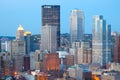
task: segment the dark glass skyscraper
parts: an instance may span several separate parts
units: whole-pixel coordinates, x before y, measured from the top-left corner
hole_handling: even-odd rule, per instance
[[[42,26],[48,25],[51,26],[56,26],[57,28],[57,50],[60,46],[60,5],[43,5],[42,8]]]

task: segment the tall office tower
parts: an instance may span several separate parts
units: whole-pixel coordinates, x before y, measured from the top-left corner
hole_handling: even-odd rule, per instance
[[[8,52],[11,53],[11,56],[14,60],[14,67],[15,71],[19,71],[18,72],[23,70],[23,66],[24,62],[23,64],[25,52],[25,42],[24,41],[14,40],[15,41],[10,41],[9,43],[9,47],[7,48],[9,48]]]
[[[104,66],[111,61],[111,26],[110,25],[106,25],[106,21],[102,18],[104,17],[100,15],[95,15],[97,16],[93,16],[93,25],[92,40],[92,56],[93,54],[92,59],[93,63],[98,63],[102,65],[103,66]]]
[[[79,10],[72,10],[70,16],[70,45],[71,43],[71,46],[74,41],[78,41],[83,40],[84,36],[84,15],[83,11]]]
[[[43,5],[42,8],[42,26],[45,26],[46,24],[50,26],[56,26],[57,30],[56,34],[57,36],[57,49],[59,49],[60,45],[60,5]]]
[[[19,40],[24,40],[24,30],[22,26],[23,25],[19,25],[18,30],[17,28],[16,39]]]
[[[31,39],[31,32],[26,31],[24,34],[25,45],[26,47],[25,46],[26,50],[25,48],[26,52],[27,55],[30,54],[31,49],[32,47],[32,43],[33,43]]]
[[[42,26],[41,40],[41,51],[45,51],[46,50],[52,52],[56,52],[57,48],[57,32],[56,34],[57,30],[56,26],[52,26],[44,25],[46,26]]]

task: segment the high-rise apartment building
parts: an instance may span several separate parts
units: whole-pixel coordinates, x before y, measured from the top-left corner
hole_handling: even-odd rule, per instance
[[[100,15],[95,15],[97,16],[93,16],[93,25],[92,40],[92,62],[94,63],[98,63],[102,65],[105,65],[111,61],[111,26],[110,25],[106,25],[106,21],[102,18],[104,17]]]
[[[84,15],[83,11],[79,10],[72,10],[70,16],[70,44],[72,45],[73,42],[83,40],[84,34]]]
[[[45,25],[47,26],[42,26],[41,40],[41,51],[45,51],[46,50],[50,52],[56,52],[57,48],[57,33],[56,35],[57,30],[56,26],[51,26]]]
[[[57,30],[56,34],[57,38],[57,50],[60,46],[60,6],[58,5],[43,5],[42,8],[42,26],[48,25],[51,26],[56,26]]]

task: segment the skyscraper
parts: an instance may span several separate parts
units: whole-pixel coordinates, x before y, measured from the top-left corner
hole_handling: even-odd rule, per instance
[[[26,47],[25,46],[26,50],[25,48],[26,54],[30,54],[31,49],[32,45],[33,41],[32,43],[31,36],[31,32],[26,31],[24,34],[25,45]]]
[[[57,48],[57,32],[56,34],[57,30],[57,27],[55,26],[51,26],[45,25],[47,26],[42,26],[41,40],[41,50],[44,51],[46,50],[52,52],[56,52]]]
[[[98,63],[102,65],[103,66],[107,64],[107,63],[111,61],[111,26],[110,25],[106,25],[106,21],[102,18],[104,17],[100,15],[95,15],[97,16],[93,16],[93,28],[92,37],[93,35],[92,40],[92,56],[93,54],[92,59],[93,63]]]
[[[19,40],[24,40],[24,32],[25,32],[22,25],[19,25],[18,30],[17,28],[16,39]]]
[[[79,10],[72,10],[70,16],[70,44],[72,44],[72,42],[77,41],[83,40],[84,34],[84,15],[83,11]]]
[[[9,44],[8,47],[9,45],[8,49],[9,48],[8,52],[11,53],[11,56],[14,60],[14,67],[15,65],[14,70],[17,71],[22,71],[23,67],[23,63],[24,61],[23,58],[24,60],[25,50],[25,41],[13,40],[15,41],[9,41]]]
[[[48,25],[51,26],[56,26],[57,28],[57,33],[56,31],[57,35],[57,50],[60,46],[60,6],[58,5],[43,5],[42,8],[42,26]]]

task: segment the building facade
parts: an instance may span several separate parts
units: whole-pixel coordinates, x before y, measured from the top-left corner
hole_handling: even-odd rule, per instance
[[[45,51],[46,50],[50,52],[56,52],[57,48],[57,33],[56,35],[57,30],[56,26],[51,26],[45,25],[47,26],[42,26],[41,40],[41,51]]]
[[[29,55],[25,55],[24,58],[24,69],[25,71],[30,70],[30,56]]]
[[[32,46],[33,42],[31,39],[31,32],[28,32],[28,31],[24,33],[24,38],[25,44],[26,48],[25,46],[26,54],[30,54],[30,51],[32,51],[32,47],[33,45]]]
[[[120,57],[119,59],[120,55],[120,34],[116,32],[115,32],[110,35],[112,35],[112,39],[113,47],[112,46],[113,54],[112,53],[113,56],[113,62],[120,63]]]
[[[55,70],[60,70],[60,66],[59,55],[58,53],[46,53],[43,61],[44,65],[44,70],[47,71],[53,71],[51,70],[55,71],[53,70],[57,71]]]
[[[19,26],[16,33],[16,39],[19,40],[24,40],[24,32],[25,32],[23,27],[24,26],[20,25]]]
[[[92,62],[92,49],[90,47],[90,43],[88,42],[78,42],[80,43],[80,47],[78,48],[77,49],[77,53],[76,60],[77,58],[76,62],[77,60],[77,64],[91,64]]]
[[[102,18],[104,17],[100,15],[95,15],[97,16],[93,16],[93,24],[92,39],[92,56],[93,54],[92,58],[92,62],[94,63],[98,63],[102,65],[105,65],[111,61],[111,26],[110,25],[106,25],[106,21]]]
[[[24,62],[25,48],[25,42],[24,41],[14,40],[15,41],[10,41],[9,44],[9,48],[8,52],[12,54],[9,55],[14,59],[14,69],[19,72],[20,71],[24,70],[23,69],[23,63],[24,65],[23,61]]]
[[[72,10],[70,16],[70,44],[72,44],[72,42],[77,41],[83,40],[84,34],[84,15],[83,11],[79,10]]]
[[[42,8],[42,26],[48,25],[51,26],[56,26],[57,30],[56,34],[57,38],[57,50],[60,46],[60,5],[43,5]]]

